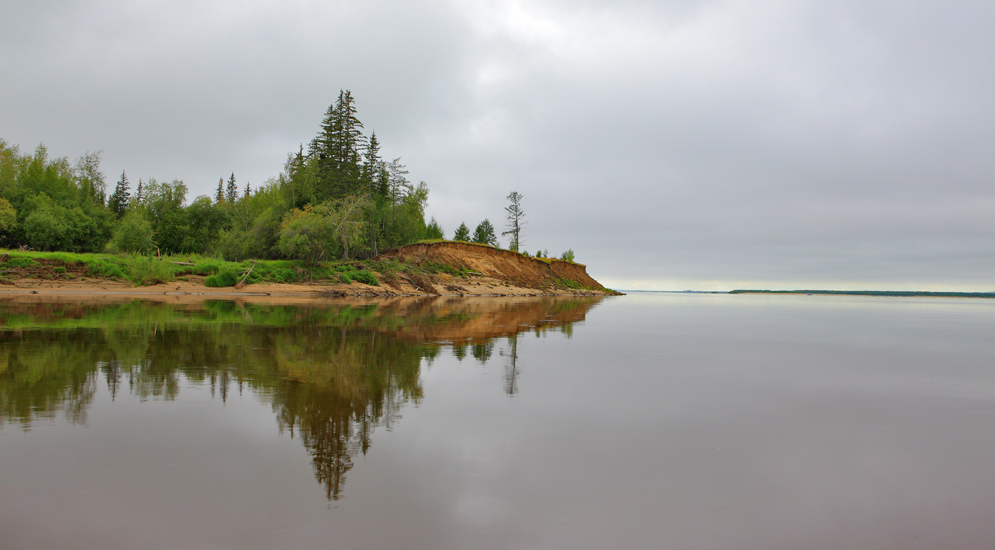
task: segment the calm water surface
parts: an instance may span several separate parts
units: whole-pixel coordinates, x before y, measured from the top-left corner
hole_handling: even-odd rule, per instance
[[[649,294],[601,300],[440,299],[288,306],[211,302],[195,306],[137,302],[99,305],[0,300],[0,548],[410,548],[991,549],[995,538],[995,300]]]

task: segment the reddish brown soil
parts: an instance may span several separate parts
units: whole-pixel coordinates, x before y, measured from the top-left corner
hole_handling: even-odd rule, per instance
[[[454,242],[441,242],[437,243],[415,244],[391,250],[381,255],[380,259],[394,259],[418,265],[437,264],[449,265],[458,270],[473,272],[517,287],[547,291],[574,289],[599,292],[610,292],[588,275],[584,265],[555,259],[540,259],[528,257],[515,252],[479,245]]]

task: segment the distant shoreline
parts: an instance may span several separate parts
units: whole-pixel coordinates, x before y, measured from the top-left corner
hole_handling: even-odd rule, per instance
[[[769,294],[838,295],[861,296],[904,297],[941,297],[964,298],[995,298],[995,292],[956,292],[934,291],[891,291],[869,290],[860,291],[842,290],[770,290],[748,289],[738,289],[727,292],[729,294]]]

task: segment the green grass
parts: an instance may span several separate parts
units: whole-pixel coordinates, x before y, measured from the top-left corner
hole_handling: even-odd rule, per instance
[[[0,250],[0,254],[7,253],[9,258],[0,265],[0,274],[8,281],[20,276],[44,278],[54,274],[60,277],[96,277],[130,282],[136,286],[151,285],[179,280],[189,281],[196,277],[204,277],[206,286],[221,287],[234,286],[252,268],[246,280],[246,284],[263,283],[338,282],[346,283],[357,282],[372,286],[379,286],[381,280],[389,284],[397,284],[404,280],[416,281],[426,287],[441,274],[464,278],[472,275],[468,268],[433,262],[428,262],[418,265],[392,260],[348,260],[325,262],[316,267],[309,267],[297,260],[264,260],[232,262],[217,258],[186,254],[159,257],[140,255],[21,251],[17,250],[5,251]],[[577,282],[564,279],[556,283],[557,288],[584,289]],[[535,258],[544,262],[563,261],[553,258]],[[472,243],[460,243],[493,249],[490,245]],[[430,240],[422,243],[450,242]]]
[[[228,269],[224,269],[216,273],[207,277],[204,284],[209,287],[229,287],[236,286],[240,278],[234,270]]]
[[[39,267],[41,264],[29,258],[19,257],[15,257],[10,259],[2,265],[6,268],[28,268]]]

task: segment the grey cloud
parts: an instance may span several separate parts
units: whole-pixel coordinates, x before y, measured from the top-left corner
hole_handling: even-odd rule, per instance
[[[387,157],[402,156],[415,180],[427,180],[432,190],[429,210],[450,234],[462,220],[471,226],[486,216],[501,226],[505,195],[513,189],[524,193],[529,222],[525,247],[558,253],[571,246],[601,279],[667,288],[730,286],[742,281],[852,285],[986,287],[995,235],[987,215],[995,201],[990,153],[995,139],[995,62],[991,57],[995,8],[976,3],[790,2],[591,2],[263,3],[172,3],[149,7],[123,3],[16,5],[0,21],[0,61],[15,84],[0,90],[0,137],[28,148],[43,140],[60,156],[102,148],[109,181],[125,168],[132,177],[183,178],[196,194],[209,192],[218,178],[231,172],[256,185],[279,172],[286,155],[315,135],[321,115],[341,87],[353,90],[366,131],[377,130]]]

